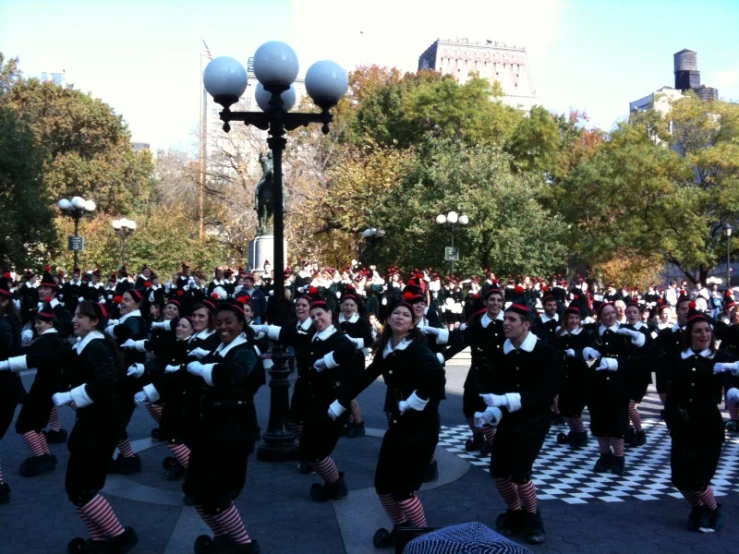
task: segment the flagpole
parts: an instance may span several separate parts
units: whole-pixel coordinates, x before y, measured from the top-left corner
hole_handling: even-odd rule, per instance
[[[206,129],[207,121],[207,94],[203,85],[200,89],[200,105],[201,103],[200,118],[199,147],[199,239],[202,241],[204,233],[204,190],[206,163],[206,143],[207,133]],[[203,52],[200,48],[200,83],[203,83]]]

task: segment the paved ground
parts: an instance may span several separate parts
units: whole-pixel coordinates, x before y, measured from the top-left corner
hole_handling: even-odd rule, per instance
[[[548,533],[548,543],[531,550],[542,553],[699,553],[739,553],[739,537],[734,528],[739,518],[737,439],[728,444],[720,484],[727,525],[721,533],[704,535],[683,530],[688,510],[685,502],[671,496],[669,487],[663,486],[670,469],[653,461],[664,448],[665,438],[658,429],[659,440],[642,453],[627,452],[627,467],[631,467],[630,482],[607,483],[610,491],[620,488],[628,491],[619,502],[603,501],[599,494],[577,493],[577,489],[588,487],[588,469],[593,461],[584,456],[580,459],[553,450],[561,447],[547,445],[539,468],[542,478],[540,505]],[[385,386],[378,381],[359,398],[369,430],[367,438],[341,440],[334,456],[352,490],[348,499],[330,505],[317,505],[309,500],[308,489],[318,478],[298,474],[295,463],[263,463],[251,458],[246,488],[237,502],[250,533],[261,542],[264,554],[371,554],[371,535],[378,527],[389,525],[372,489],[374,467],[385,422],[381,409]],[[105,492],[124,525],[134,525],[141,540],[134,552],[157,554],[191,553],[192,541],[206,529],[192,508],[182,506],[178,483],[165,482],[160,465],[167,448],[148,439],[152,421],[142,408],[134,416],[130,430],[145,467],[140,474],[129,477],[110,476]],[[21,438],[9,432],[0,444],[0,456],[5,477],[13,489],[11,504],[0,506],[0,552],[4,554],[62,553],[71,537],[84,534],[84,528],[64,494],[63,481],[67,455],[64,445],[51,445],[61,464],[55,473],[30,479],[19,476],[17,468],[28,454]],[[441,526],[477,520],[490,526],[504,507],[483,465],[477,458],[464,457],[453,440],[437,450],[441,479],[420,493],[430,525]],[[461,422],[461,393],[467,361],[463,353],[448,368],[447,400],[442,405],[442,420],[450,434]],[[257,399],[262,426],[266,428],[269,392],[265,386]],[[644,409],[648,425],[660,426],[647,400]],[[72,424],[72,413],[65,409],[61,419],[68,430]],[[575,472],[577,479],[570,480],[567,471]],[[26,385],[33,376],[25,376]],[[553,427],[552,438],[559,429]]]

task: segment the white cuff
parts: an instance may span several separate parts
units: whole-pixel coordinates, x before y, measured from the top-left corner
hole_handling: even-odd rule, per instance
[[[362,350],[364,347],[364,339],[362,338],[354,338],[353,341],[355,344],[357,350]]]
[[[438,333],[436,336],[436,341],[435,341],[437,345],[443,345],[448,343],[449,337],[449,330],[445,329],[439,329]]]
[[[212,379],[212,371],[216,364],[209,364],[205,365],[204,364],[202,377],[207,384],[211,386],[215,386]]]
[[[117,325],[110,325],[105,328],[105,334],[106,334],[114,338],[116,338],[116,335],[114,330],[116,326]]]
[[[135,341],[135,350],[142,353],[146,352],[146,347],[145,349],[146,341],[147,340],[138,340],[140,341]]]
[[[633,345],[640,348],[644,346],[645,342],[645,336],[642,332],[638,332],[638,336],[632,338],[631,341]]]
[[[442,366],[444,366],[446,361],[442,353],[436,353],[436,356]]]
[[[277,341],[279,340],[279,336],[281,331],[281,327],[273,325],[269,325],[268,328],[267,335],[268,339],[272,340]]]
[[[521,407],[521,397],[520,393],[506,393],[505,395],[508,407],[508,412],[513,412],[518,411]]]
[[[417,411],[421,411],[425,408],[429,401],[429,399],[423,400],[417,395],[415,390],[406,400],[410,408]]]
[[[338,400],[334,400],[330,406],[330,410],[339,417],[340,416],[346,411],[346,408],[343,406],[341,404]]]
[[[69,391],[72,397],[73,402],[74,401],[78,408],[82,408],[92,404],[93,400],[89,396],[86,391],[86,386],[87,385],[83,384]]]
[[[18,372],[27,370],[27,361],[26,355],[21,355],[19,356],[15,356],[8,358],[9,365],[9,369],[14,372]]]
[[[166,320],[162,322],[162,329],[165,329],[171,331],[172,329],[171,327],[172,319],[168,320]]]
[[[325,362],[328,369],[332,369],[337,367],[340,365],[335,361],[334,357],[333,352],[330,352],[323,357],[323,361]]]
[[[144,386],[142,390],[146,395],[149,401],[153,403],[160,399],[160,395],[153,384],[149,384]]]

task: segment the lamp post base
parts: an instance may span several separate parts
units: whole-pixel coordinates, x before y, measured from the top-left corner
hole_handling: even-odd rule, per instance
[[[288,423],[289,401],[289,390],[290,384],[288,379],[290,371],[287,362],[287,352],[285,347],[278,343],[273,343],[272,354],[273,367],[269,370],[271,395],[270,413],[268,429],[262,436],[262,443],[257,450],[257,460],[268,462],[289,461],[298,459],[298,445],[295,434],[289,427]]]

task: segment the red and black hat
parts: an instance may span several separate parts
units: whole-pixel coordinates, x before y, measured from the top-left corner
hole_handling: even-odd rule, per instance
[[[564,316],[566,317],[568,315],[572,314],[576,315],[580,318],[580,312],[578,307],[574,305],[570,304],[572,305],[568,306],[564,312]]]
[[[483,297],[486,301],[490,295],[495,294],[499,295],[502,298],[504,298],[504,294],[502,290],[499,288],[497,284],[490,286],[485,292],[483,296]]]
[[[5,272],[0,279],[0,297],[6,297],[12,299],[13,295],[11,288],[12,280],[9,273]]]
[[[123,292],[125,293],[123,294],[127,293],[137,302],[141,302],[143,298],[143,297],[142,293],[138,290],[134,288],[131,288]]]
[[[322,309],[326,311],[330,311],[330,309],[328,305],[325,300],[321,299],[316,299],[311,302],[309,310],[310,308],[311,312],[314,309]]]
[[[531,310],[526,305],[515,303],[511,303],[504,311],[507,313],[515,313],[525,318],[530,319],[531,317]]]
[[[126,264],[122,264],[122,265],[118,271],[118,275],[121,277],[127,277],[128,275],[127,267]]]
[[[691,308],[688,312],[686,323],[687,325],[691,325],[697,322],[702,321],[709,322],[705,314],[691,307]]]
[[[551,294],[545,294],[545,295],[542,299],[542,305],[547,303],[548,302],[552,301],[556,301],[556,298]]]
[[[340,301],[340,305],[344,303],[347,300],[351,300],[358,304],[358,298],[356,290],[352,285],[348,285],[342,295]]]
[[[421,288],[421,287],[415,284],[409,284],[404,287],[402,294],[402,300],[411,304],[425,301],[425,297]]]
[[[47,264],[44,269],[44,271],[41,282],[40,281],[39,287],[57,288],[58,282],[50,272],[50,268]]]
[[[49,303],[44,303],[41,309],[37,312],[36,317],[37,319],[48,322],[53,322],[57,319],[54,312],[53,309]]]

